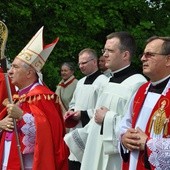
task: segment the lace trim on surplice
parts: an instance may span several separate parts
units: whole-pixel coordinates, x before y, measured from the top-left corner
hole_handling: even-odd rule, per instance
[[[150,149],[152,153],[151,153],[149,157],[149,161],[155,168],[155,170],[169,170],[170,168],[170,138],[163,138],[159,139],[150,139],[147,143],[148,148]]]
[[[24,155],[26,153],[33,153],[35,144],[35,138],[36,130],[34,121],[34,117],[31,114],[27,113],[25,115],[24,113],[23,119],[25,123],[21,129],[21,130],[24,135],[23,139],[22,141],[25,146],[24,150],[23,151]]]

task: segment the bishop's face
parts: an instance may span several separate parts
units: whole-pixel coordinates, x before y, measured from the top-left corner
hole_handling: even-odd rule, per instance
[[[30,70],[32,69],[28,69],[29,67],[30,66],[26,67],[26,64],[21,60],[17,58],[15,58],[11,65],[11,67],[8,72],[9,76],[11,80],[11,83],[18,87],[20,89],[21,89],[27,86],[28,79],[30,74]]]

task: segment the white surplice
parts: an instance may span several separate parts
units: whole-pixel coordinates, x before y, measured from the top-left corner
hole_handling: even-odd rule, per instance
[[[108,82],[108,78],[104,75],[101,74],[94,80],[92,84],[85,84],[85,79],[86,81],[87,76],[84,77],[78,81],[76,88],[74,92],[73,97],[69,105],[69,109],[71,110],[72,109],[75,111],[81,110],[81,111],[90,109],[90,110],[95,108],[97,99],[100,92],[103,87]],[[69,133],[75,129],[83,127],[82,126],[81,120],[74,128],[70,128],[70,129]],[[71,153],[70,152],[69,160],[76,161],[77,161],[76,157]],[[94,112],[89,112],[88,116],[89,116],[90,120],[91,119],[93,115],[92,113]]]
[[[163,129],[159,134],[155,134],[153,129],[154,125],[154,120],[153,123],[151,127],[150,136],[148,136],[148,140],[145,147],[150,149],[152,153],[148,155],[148,162],[154,166],[156,170],[166,170],[170,169],[170,160],[169,162],[170,154],[170,134],[168,134],[166,139],[163,136]],[[155,108],[156,103],[159,102],[161,95],[166,97],[166,93],[169,91],[170,87],[170,79],[165,88],[161,94],[151,92],[147,92],[150,85],[150,83],[146,89],[145,94],[147,94],[141,109],[135,125],[135,128],[139,127],[144,132],[149,129],[147,129],[147,124],[151,122],[149,122],[154,106]],[[121,127],[120,136],[125,133],[128,129],[132,127],[132,112],[133,108],[134,98],[132,98],[132,99],[125,115],[122,121],[121,122]],[[131,152],[130,151],[129,170],[137,170],[138,156],[139,158],[139,151],[135,150]],[[170,117],[170,113],[169,112],[165,115],[168,116],[168,120]]]
[[[69,134],[65,136],[65,140],[70,149],[81,163],[81,170],[121,170],[121,160],[118,151],[118,144],[117,133],[119,130],[120,122],[125,111],[132,96],[136,91],[140,85],[146,82],[146,80],[141,74],[136,74],[126,79],[120,84],[116,83],[109,82],[104,88],[97,101],[96,108],[97,109],[103,106],[107,107],[110,110],[106,114],[103,124],[103,131],[101,135],[101,126],[95,122],[93,117],[91,120],[84,128],[78,129]]]

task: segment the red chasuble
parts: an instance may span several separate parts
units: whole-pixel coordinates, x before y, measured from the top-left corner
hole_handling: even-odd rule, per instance
[[[169,121],[170,115],[169,109],[170,111],[170,90],[168,90],[165,95],[161,95],[154,107],[151,114],[146,126],[145,133],[147,134],[148,138],[148,140],[152,138],[151,133],[151,129],[153,130],[154,134],[158,135],[162,135],[161,138],[167,138],[170,134],[170,125]],[[148,87],[150,82],[147,82],[147,83],[141,86],[138,91],[134,99],[133,111],[132,116],[132,128],[134,128],[141,109],[147,94],[147,87]],[[139,154],[136,170],[147,170],[147,168],[145,168],[145,163],[144,159],[146,158],[145,152],[143,151],[142,150]],[[129,162],[125,163],[124,161],[123,164],[123,170],[128,170],[129,168]],[[152,151],[146,146],[148,157],[152,154]],[[150,166],[151,170],[153,170],[155,169],[154,164],[153,166],[150,162]],[[159,114],[161,114],[161,116],[156,116]]]
[[[68,158],[69,152],[67,147],[63,139],[65,133],[65,129],[61,111],[60,110],[60,106],[58,103],[58,96],[51,92],[48,88],[44,86],[38,85],[32,90],[26,94],[23,95],[18,99],[21,105],[21,109],[23,109],[25,113],[32,113],[35,119],[36,133],[33,164],[33,170],[68,170]],[[13,135],[8,163],[7,170],[20,170],[20,163],[19,159],[15,135],[13,132]],[[3,150],[5,148],[3,147],[5,138],[5,133],[3,133],[2,138],[0,144],[0,159],[2,163]],[[19,134],[21,146],[21,149],[23,152],[24,146],[22,143],[23,134],[19,130]],[[17,122],[18,128],[25,123],[23,120]],[[1,116],[4,114],[2,112]]]
[[[4,99],[8,98],[7,88],[6,85],[4,73],[3,72],[1,67],[0,70],[0,112],[6,107],[2,104],[4,100]],[[10,85],[11,91],[14,95],[15,92],[15,87],[12,85]]]

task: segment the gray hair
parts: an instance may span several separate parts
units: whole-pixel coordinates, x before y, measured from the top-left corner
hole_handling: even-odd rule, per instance
[[[75,66],[73,62],[65,62],[60,66],[62,67],[63,66],[67,66],[70,70],[74,72],[75,70]]]
[[[30,69],[35,73],[37,74],[36,70],[30,65],[23,61],[22,64],[22,66],[26,69]]]

